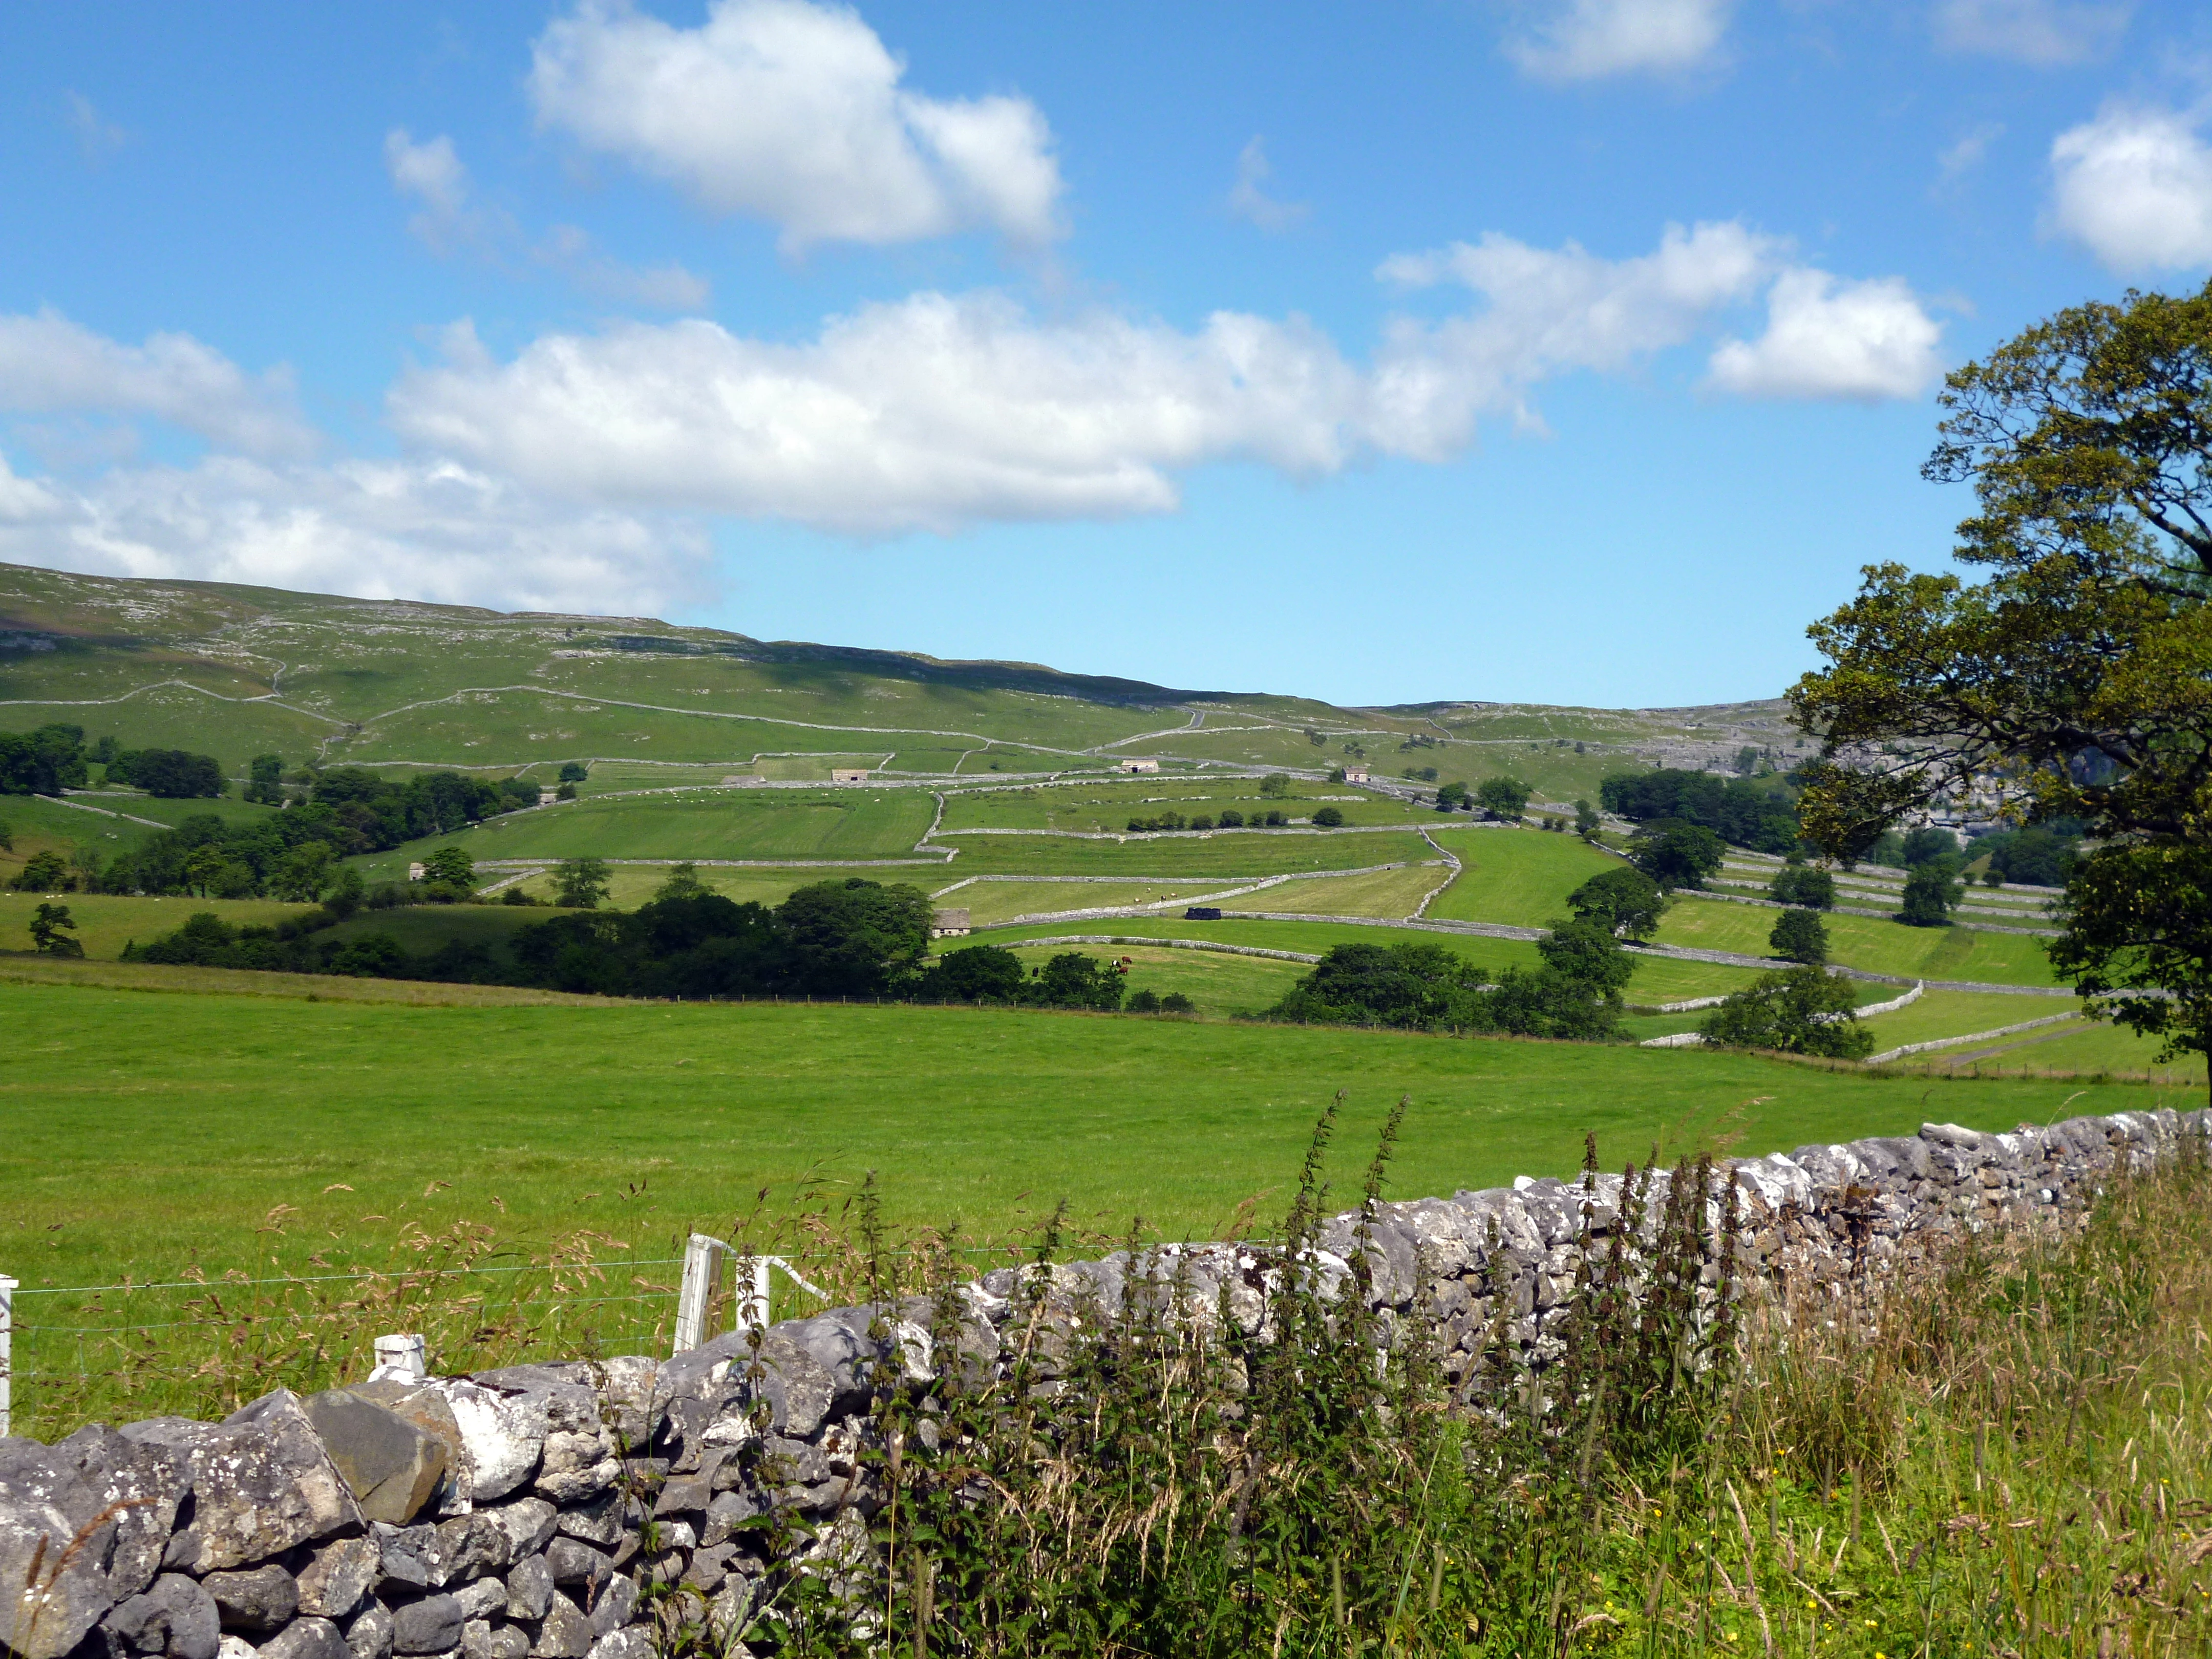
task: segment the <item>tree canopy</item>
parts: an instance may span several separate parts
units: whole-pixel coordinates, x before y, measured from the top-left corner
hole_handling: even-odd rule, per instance
[[[1650,938],[1668,906],[1668,900],[1651,878],[1637,869],[1621,866],[1591,878],[1568,896],[1567,903],[1577,919],[1597,922],[1616,936],[1642,940]]]

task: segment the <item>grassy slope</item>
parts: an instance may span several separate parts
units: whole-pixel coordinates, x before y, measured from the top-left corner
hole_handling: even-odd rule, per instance
[[[1130,993],[1146,988],[1161,996],[1177,991],[1191,999],[1199,1014],[1218,1018],[1258,1012],[1279,1000],[1309,970],[1304,964],[1257,957],[1156,947],[1090,945],[1030,948],[1017,952],[1027,963],[1039,963],[1071,951],[1110,963],[1127,958],[1131,964],[1126,985]]]
[[[1620,866],[1619,861],[1591,848],[1577,836],[1529,830],[1468,831],[1438,839],[1462,860],[1462,873],[1430,905],[1427,915],[1435,919],[1494,921],[1541,927],[1566,913],[1565,896],[1592,877]]]
[[[1832,915],[1825,917],[1833,961],[1867,970],[1909,976],[2040,986],[2057,983],[2039,939],[2030,935],[1998,933],[1962,927],[1917,928],[1877,918]],[[1765,956],[1778,911],[1773,908],[1685,897],[1669,910],[1656,936],[1659,942]]]
[[[1394,870],[1353,876],[1300,879],[1224,902],[1231,907],[1253,909],[1398,919],[1409,917],[1425,897],[1441,885],[1451,872],[1439,860]]]
[[[1223,832],[1206,836],[1182,836],[1119,842],[1048,836],[939,836],[937,844],[960,848],[954,877],[979,873],[1132,875],[1180,878],[1213,876],[1262,876],[1283,872],[1364,868],[1387,863],[1416,862],[1435,856],[1434,849],[1415,834],[1382,832],[1348,834]]]
[[[1608,1163],[1726,1125],[1746,1152],[1911,1129],[1929,1116],[1995,1127],[2027,1118],[2147,1107],[2166,1097],[2141,1087],[1958,1081],[1841,1073],[1744,1056],[1018,1012],[827,1006],[406,1007],[0,984],[0,1020],[19,1033],[0,1091],[0,1257],[27,1282],[85,1283],[125,1270],[168,1277],[196,1255],[210,1269],[380,1245],[409,1221],[434,1231],[465,1215],[528,1231],[593,1227],[657,1252],[693,1224],[722,1228],[762,1185],[878,1170],[892,1217],[1010,1229],[1066,1194],[1080,1218],[1115,1229],[1137,1212],[1169,1233],[1213,1231],[1242,1198],[1266,1190],[1270,1212],[1294,1173],[1308,1127],[1337,1088],[1351,1091],[1330,1169],[1340,1200],[1349,1197],[1383,1111],[1402,1092],[1414,1100],[1393,1181],[1406,1196],[1573,1169],[1584,1129],[1596,1130]],[[277,1203],[299,1206],[290,1239],[255,1234]]]

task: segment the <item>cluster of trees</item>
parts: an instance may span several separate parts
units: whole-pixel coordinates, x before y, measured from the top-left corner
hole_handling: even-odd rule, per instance
[[[1971,852],[1978,857],[1986,854],[1990,861],[1982,878],[1990,885],[2009,882],[2027,885],[2063,887],[2069,882],[2080,856],[2080,825],[2075,819],[1984,835],[1972,844]]]
[[[81,726],[52,722],[25,734],[0,732],[0,793],[52,794],[88,785],[91,763],[105,765],[106,781],[134,787],[158,797],[174,799],[216,798],[224,793],[224,781],[220,763],[214,757],[168,749],[123,750],[111,736],[88,749]]]
[[[454,941],[431,953],[410,954],[392,934],[369,932],[333,939],[319,936],[360,908],[358,894],[336,894],[318,911],[274,927],[233,927],[210,912],[193,915],[173,934],[125,951],[132,960],[264,970],[514,985],[598,994],[691,1000],[757,996],[849,997],[1114,1010],[1122,1006],[1126,981],[1121,965],[1071,951],[1029,969],[1012,951],[983,945],[927,960],[932,903],[919,889],[851,878],[801,887],[775,908],[735,902],[706,890],[690,866],[677,866],[652,900],[630,913],[586,909],[517,929],[507,961],[482,945]],[[604,894],[605,866],[581,860],[562,871],[582,888],[562,900]],[[1139,1006],[1167,1012],[1188,1010],[1188,1000],[1153,996]]]
[[[1626,853],[1634,866],[1663,890],[1702,888],[1706,878],[1722,868],[1725,847],[1720,836],[1710,828],[1677,819],[1658,818],[1641,823],[1631,838]]]
[[[517,776],[492,782],[451,771],[432,772],[399,782],[385,780],[366,769],[346,767],[313,773],[308,802],[331,808],[345,829],[342,851],[348,854],[390,849],[410,840],[458,830],[495,816],[537,805],[539,790],[536,782]]]
[[[1437,799],[1437,811],[1480,810],[1490,819],[1514,823],[1524,816],[1534,787],[1508,775],[1489,779],[1473,787],[1463,782],[1448,782],[1438,789]]]
[[[1128,831],[1139,833],[1183,830],[1209,830],[1217,827],[1229,829],[1248,827],[1247,816],[1238,810],[1226,809],[1217,815],[1196,814],[1186,820],[1182,814],[1170,811],[1152,817],[1132,817],[1127,823]],[[1249,821],[1250,827],[1280,827],[1289,823],[1287,814],[1279,809],[1253,812]]]
[[[1675,769],[1658,769],[1648,772],[1612,774],[1601,780],[1600,798],[1603,809],[1639,823],[1657,821],[1680,822],[1709,830],[1725,842],[1758,851],[1781,854],[1797,846],[1800,837],[1798,816],[1787,784],[1781,777],[1723,779],[1712,775]]]
[[[1455,952],[1438,945],[1337,945],[1265,1016],[1273,1019],[1604,1041],[1617,1036],[1624,1008],[1621,992],[1637,966],[1605,920],[1583,916],[1555,923],[1551,935],[1537,945],[1542,963],[1532,971],[1510,967],[1492,980]]]
[[[1735,1048],[1763,1049],[1844,1059],[1862,1059],[1873,1051],[1874,1037],[1856,1019],[1856,994],[1850,981],[1832,976],[1814,964],[1763,975],[1750,987],[1730,996],[1704,1021],[1700,1031],[1709,1043]],[[1791,912],[1814,921],[1808,911]]]

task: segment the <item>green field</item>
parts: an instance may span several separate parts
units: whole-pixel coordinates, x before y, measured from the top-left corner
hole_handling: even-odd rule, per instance
[[[64,905],[78,926],[75,936],[89,958],[116,960],[127,943],[134,939],[142,944],[176,930],[195,912],[212,912],[234,927],[250,925],[268,926],[305,913],[310,907],[267,900],[218,900],[175,896],[167,898],[80,894],[39,895],[0,890],[0,951],[28,951],[27,925],[36,906],[42,902]]]
[[[1070,951],[1111,963],[1127,958],[1131,964],[1126,982],[1129,993],[1147,989],[1161,996],[1178,992],[1191,999],[1198,1016],[1223,1018],[1256,1013],[1274,1004],[1310,969],[1304,963],[1223,953],[1158,947],[1104,945],[1065,945],[1021,949],[1016,952],[1027,964],[1039,964]]]
[[[1221,889],[1224,882],[1128,882],[1099,883],[1040,880],[981,882],[960,887],[935,901],[940,907],[969,908],[974,926],[991,926],[1023,915],[1086,908],[1131,906],[1164,900],[1182,900]],[[915,882],[927,891],[935,891],[941,884],[933,879]]]
[[[414,1007],[0,983],[0,1018],[17,1037],[0,1089],[0,1261],[32,1286],[293,1262],[380,1250],[409,1224],[435,1231],[464,1217],[534,1237],[588,1227],[660,1256],[692,1226],[724,1229],[763,1185],[785,1194],[811,1175],[849,1182],[878,1170],[889,1217],[995,1233],[1020,1228],[1064,1195],[1082,1220],[1110,1232],[1137,1214],[1167,1235],[1213,1233],[1243,1198],[1283,1200],[1314,1116],[1339,1087],[1350,1091],[1329,1173],[1347,1203],[1383,1112],[1403,1092],[1413,1101],[1391,1186],[1406,1197],[1573,1170],[1585,1129],[1596,1131],[1607,1163],[1724,1130],[1745,1153],[1913,1128],[1931,1116],[1984,1127],[2150,1106],[2178,1097],[2143,1087],[2037,1081],[1956,1082],[1852,1073],[1737,1055],[1019,1011],[773,1006]],[[276,1205],[293,1206],[283,1231],[261,1232]]]
[[[975,874],[1157,876],[1164,878],[1248,876],[1364,868],[1387,863],[1415,863],[1435,857],[1435,849],[1418,836],[1403,832],[1228,832],[1205,836],[1179,836],[1121,841],[1083,839],[1070,836],[939,835],[933,845],[960,848],[955,877]]]
[[[1438,840],[1462,861],[1462,872],[1430,906],[1426,915],[1432,919],[1492,921],[1542,927],[1567,914],[1566,896],[1590,878],[1622,866],[1619,860],[1590,848],[1578,836],[1533,830],[1471,830]]]
[[[588,799],[495,818],[452,836],[424,839],[361,861],[371,879],[395,879],[439,846],[457,845],[477,860],[583,857],[686,860],[721,859],[870,859],[912,857],[915,844],[929,826],[935,803],[921,791],[732,792],[611,799]]]
[[[1412,915],[1422,901],[1443,884],[1451,873],[1449,866],[1434,859],[1426,863],[1356,875],[1295,879],[1224,902],[1233,908],[1266,911],[1402,919]]]
[[[1959,980],[2003,984],[2049,985],[2057,983],[2040,939],[2028,935],[1993,933],[1964,927],[1920,928],[1875,918],[1830,914],[1823,918],[1831,942],[1831,961],[1866,970],[1915,978]],[[1762,956],[1768,955],[1767,939],[1779,912],[1774,908],[1684,896],[1668,910],[1655,938],[1662,943]]]

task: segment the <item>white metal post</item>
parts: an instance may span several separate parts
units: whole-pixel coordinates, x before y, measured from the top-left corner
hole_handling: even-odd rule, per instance
[[[0,1275],[0,1438],[10,1434],[12,1369],[12,1299],[19,1281],[7,1275]]]
[[[686,1243],[675,1329],[673,1352],[679,1354],[701,1346],[707,1340],[707,1324],[712,1300],[719,1284],[723,1260],[729,1252],[729,1247],[720,1240],[694,1232]]]
[[[388,1334],[376,1338],[373,1346],[375,1362],[370,1381],[420,1379],[426,1375],[426,1342],[423,1335],[418,1334]]]

